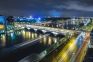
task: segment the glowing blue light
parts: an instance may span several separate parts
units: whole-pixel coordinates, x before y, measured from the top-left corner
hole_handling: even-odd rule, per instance
[[[41,17],[37,18],[37,23],[41,23],[41,18],[39,18]]]
[[[21,18],[20,21],[25,20]]]
[[[40,16],[38,19],[39,20],[41,20]]]
[[[14,33],[11,33],[11,37],[13,37]]]
[[[4,21],[4,16],[0,16],[0,23],[4,23],[5,19]]]
[[[33,19],[32,15],[31,17],[30,15],[29,19]]]
[[[30,16],[26,18],[28,21],[34,19],[32,16]]]
[[[11,33],[11,36],[12,40],[15,39],[14,33]]]
[[[32,18],[32,16],[29,17]]]

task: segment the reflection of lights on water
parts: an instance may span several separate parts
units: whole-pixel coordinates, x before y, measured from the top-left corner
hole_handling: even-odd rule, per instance
[[[37,37],[37,33],[35,33],[35,39]]]
[[[32,34],[32,39],[34,39],[35,35],[34,33],[30,33]]]
[[[15,38],[14,33],[9,34],[11,35],[12,40]]]
[[[6,44],[6,42],[5,35],[1,35],[2,45],[3,46],[7,45]]]
[[[40,41],[41,44],[42,42],[42,35],[39,35]]]
[[[52,38],[50,36],[48,39],[48,45],[51,45],[52,43]]]
[[[29,39],[30,39],[31,35],[30,32],[26,32],[26,38]]]
[[[54,38],[54,43],[57,43],[57,38]]]
[[[31,34],[32,33],[28,32],[29,40],[31,38]]]
[[[40,38],[42,38],[42,35],[39,35]]]
[[[26,32],[24,29],[22,32],[23,37],[30,40],[36,38],[37,37],[37,33],[29,32],[30,31]]]
[[[47,42],[47,37],[45,35],[43,39],[44,43],[45,45]]]
[[[25,31],[23,29],[22,34],[25,39]]]
[[[14,33],[11,33],[11,37],[13,37]]]

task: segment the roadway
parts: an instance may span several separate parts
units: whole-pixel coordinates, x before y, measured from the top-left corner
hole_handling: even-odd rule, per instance
[[[73,57],[73,55],[75,55],[77,51],[78,47],[77,49],[76,42],[75,43],[76,39],[77,36],[74,36],[76,37],[71,37],[73,38],[69,39],[68,43],[63,46],[62,44],[59,48],[59,49],[54,51],[50,54],[40,61],[41,62],[69,62]]]
[[[65,44],[63,48],[63,46],[58,47],[61,49],[58,49],[53,52],[47,56],[43,59],[42,58],[41,62],[82,62],[83,61],[86,54],[89,42],[89,38],[90,38],[89,32],[85,34],[87,35],[84,37],[84,40],[82,40],[83,42],[80,46],[79,43],[80,42],[82,41],[75,41],[77,40],[77,36],[74,36],[70,39],[69,40],[67,44],[66,45]],[[77,46],[78,44],[79,46],[80,47]],[[79,35],[79,37],[80,37],[80,36]]]
[[[86,33],[86,35],[83,42],[82,46],[78,52],[76,59],[76,62],[83,62],[85,56],[87,51],[90,38],[90,33]]]
[[[73,30],[62,29],[56,28],[47,27],[39,26],[32,25],[22,24],[16,24],[14,25],[21,28],[25,28],[25,27],[29,29],[31,28],[36,29],[44,30],[48,31],[61,33],[65,35],[68,33],[71,35],[72,35],[77,32]]]

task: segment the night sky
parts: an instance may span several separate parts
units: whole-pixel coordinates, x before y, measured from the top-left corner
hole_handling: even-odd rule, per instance
[[[0,0],[0,15],[8,15],[23,16],[31,16],[29,15],[36,16],[93,16],[93,0]]]

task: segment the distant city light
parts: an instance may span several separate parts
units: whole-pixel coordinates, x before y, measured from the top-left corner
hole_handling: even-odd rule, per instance
[[[29,18],[33,18],[31,15]]]
[[[27,17],[26,19],[30,20],[35,19],[31,16]]]
[[[41,20],[40,16],[38,19],[39,20]]]
[[[38,18],[34,18],[36,21],[36,23],[41,23],[41,18],[39,16]]]

